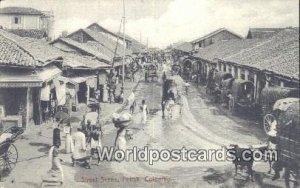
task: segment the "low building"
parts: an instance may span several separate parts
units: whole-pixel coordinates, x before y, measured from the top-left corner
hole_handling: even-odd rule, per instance
[[[50,12],[43,12],[32,8],[26,7],[5,7],[0,9],[0,26],[2,26],[2,28],[14,33],[20,36],[27,37],[40,38],[49,37],[51,38],[53,34],[53,28],[54,17],[52,13]]]
[[[272,37],[273,35],[277,33],[283,29],[285,28],[250,28],[247,34],[246,38],[249,39],[264,39]]]
[[[170,47],[171,52],[170,53],[174,62],[177,62],[178,61],[180,57],[187,56],[192,54],[193,48],[192,44],[189,42],[177,42],[179,43],[172,44]]]
[[[59,38],[52,42],[51,43],[54,47],[58,48],[63,51],[72,52],[79,54],[84,55],[95,57],[100,60],[110,64],[116,70],[118,75],[121,75],[122,66],[122,62],[124,46],[120,43],[122,40],[113,40],[111,34],[107,34],[107,32],[99,31],[95,28],[101,27],[97,24],[92,24],[93,27],[87,27],[94,30],[88,29],[80,29],[70,34],[63,38]],[[128,63],[129,63],[128,58],[132,55],[132,51],[126,48],[125,51],[126,58],[125,65],[125,70]]]
[[[97,23],[93,23],[86,28],[87,29],[100,33],[104,34],[104,36],[112,40],[121,44],[121,45],[125,45],[123,43],[123,35],[119,35],[118,33],[115,33],[103,27]],[[132,41],[127,37],[127,38],[125,37],[126,48],[129,49],[131,45]]]
[[[259,99],[259,94],[263,87],[277,86],[284,87],[290,87],[299,88],[299,29],[291,28],[287,28],[282,30],[270,38],[266,39],[255,39],[233,40],[227,41],[212,45],[199,51],[193,58],[187,58],[182,62],[198,64],[201,66],[200,72],[207,77],[210,69],[215,66],[218,71],[228,72],[238,79],[249,80],[253,82],[255,87],[255,97]]]
[[[49,116],[52,115],[58,105],[67,106],[71,110],[72,105],[76,105],[81,102],[88,104],[91,98],[95,98],[95,91],[101,83],[104,84],[106,80],[106,69],[109,68],[109,65],[92,57],[87,57],[64,52],[50,45],[45,41],[36,39],[20,37],[2,30],[0,30],[0,35],[4,41],[0,47],[2,53],[0,58],[2,66],[0,70],[2,71],[0,82],[0,87],[7,88],[14,88],[16,90],[5,89],[7,91],[1,93],[8,93],[7,97],[18,98],[22,99],[17,95],[27,96],[26,101],[26,111],[21,110],[23,122],[23,126],[27,126],[31,121],[35,124],[40,124],[47,120]],[[8,115],[12,114],[16,115],[20,113],[18,111],[20,104],[24,110],[23,102],[15,106],[15,110],[8,110],[12,104],[8,104],[6,98],[2,97],[3,102]],[[23,95],[26,90],[27,94]],[[18,100],[13,101],[11,102],[17,102]],[[17,89],[21,91],[16,91]]]
[[[53,56],[49,61],[44,61],[31,54],[16,42],[17,36],[13,35],[13,40],[10,36],[12,35],[2,30],[0,30],[0,80],[0,104],[1,112],[0,116],[2,124],[2,130],[14,125],[25,127],[32,123],[39,124],[42,122],[41,104],[41,89],[44,84],[51,81],[63,72],[57,66],[61,57],[57,56]]]
[[[195,50],[206,47],[213,44],[221,41],[225,41],[235,39],[240,39],[244,38],[238,35],[233,32],[232,32],[225,28],[221,28],[200,38],[196,39],[192,41],[191,41],[193,48],[193,50]]]
[[[140,54],[145,53],[147,47],[143,44],[132,37],[126,34],[125,35],[125,41],[126,39],[130,41],[128,44],[129,44],[129,48],[132,52],[134,54]],[[121,39],[123,40],[123,33],[119,32],[117,34],[120,38]]]

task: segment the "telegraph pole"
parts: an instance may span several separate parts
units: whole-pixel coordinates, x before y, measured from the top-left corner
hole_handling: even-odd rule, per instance
[[[121,90],[123,91],[124,86],[125,70],[125,57],[126,53],[125,55],[126,48],[125,33],[125,0],[123,0],[123,46],[124,44],[123,48],[124,46],[123,51],[123,55],[122,70],[122,86]]]

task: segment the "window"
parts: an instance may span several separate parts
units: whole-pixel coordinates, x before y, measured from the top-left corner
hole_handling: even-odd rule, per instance
[[[16,24],[21,24],[21,18],[22,17],[16,16],[14,17],[13,18],[13,23]]]

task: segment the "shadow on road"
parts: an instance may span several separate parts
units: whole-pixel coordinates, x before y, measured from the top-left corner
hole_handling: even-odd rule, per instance
[[[49,144],[41,143],[34,142],[30,142],[29,145],[39,147],[38,150],[39,152],[43,152],[47,153],[49,150],[51,146]]]

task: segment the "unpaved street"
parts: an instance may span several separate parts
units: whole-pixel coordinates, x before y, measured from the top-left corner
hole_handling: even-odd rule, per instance
[[[185,146],[188,149],[219,149],[223,146],[236,143],[244,145],[257,144],[262,142],[264,138],[263,130],[256,125],[254,121],[245,120],[234,117],[227,116],[219,109],[212,104],[199,92],[195,86],[191,86],[188,96],[183,98],[183,107],[181,115],[175,111],[173,119],[162,119],[160,103],[161,99],[161,82],[155,82],[146,83],[142,80],[136,90],[136,96],[138,105],[134,117],[134,122],[131,128],[134,132],[133,139],[128,142],[128,148],[136,147],[141,149],[146,146],[153,149],[180,149]],[[219,180],[230,175],[230,170],[232,166],[230,162],[205,161],[191,162],[184,161],[174,162],[170,161],[166,162],[159,161],[150,166],[147,162],[135,162],[131,161],[127,162],[103,162],[99,167],[95,166],[90,170],[78,169],[75,180],[80,181],[84,181],[89,178],[102,177],[95,182],[88,183],[96,188],[101,184],[108,186],[124,186],[124,180],[127,187],[136,186],[156,186],[154,185],[167,186],[174,185],[207,186],[222,183],[226,180]],[[146,99],[150,113],[148,119],[147,125],[140,125],[140,118],[139,107],[142,99]],[[104,145],[108,146],[112,146],[116,132],[115,127],[111,124],[105,126],[105,132]],[[213,182],[206,181],[202,178],[213,173],[219,174],[219,177],[215,177]],[[161,179],[156,181],[148,180],[150,176],[158,178],[165,177],[167,179]]]

